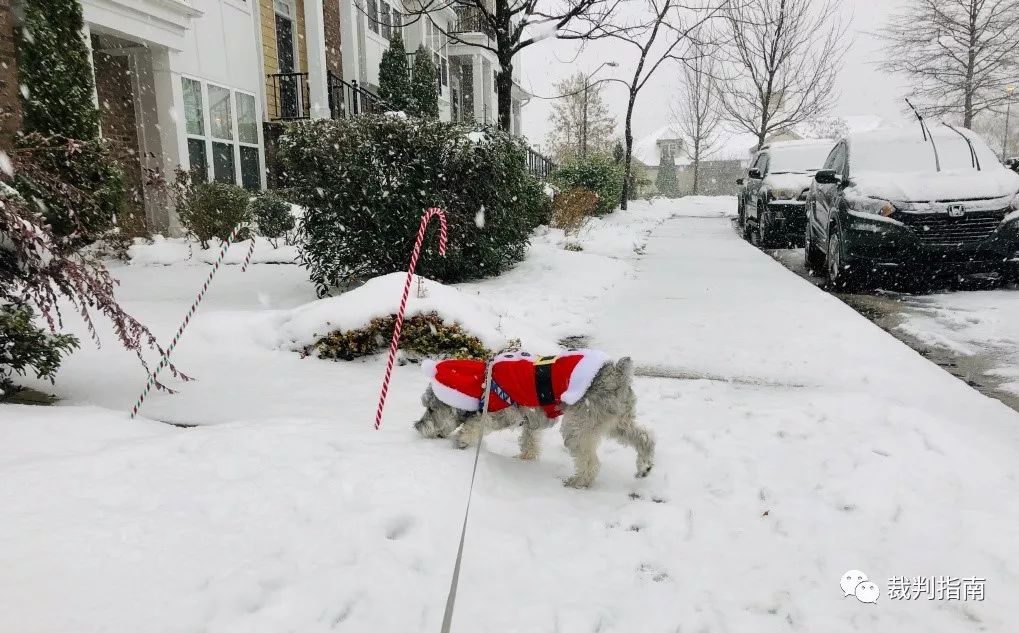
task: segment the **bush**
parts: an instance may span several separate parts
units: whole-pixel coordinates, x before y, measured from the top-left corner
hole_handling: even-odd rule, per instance
[[[416,51],[411,85],[411,92],[413,104],[412,113],[423,118],[438,119],[438,92],[437,71],[432,59],[432,52],[422,46]]]
[[[291,200],[307,209],[301,221],[302,257],[321,295],[334,286],[406,269],[424,209],[442,207],[448,220],[449,242],[445,258],[438,255],[438,222],[432,221],[417,270],[418,274],[447,283],[496,275],[524,257],[531,230],[548,219],[549,201],[538,181],[527,172],[526,149],[522,142],[499,130],[478,131],[466,125],[427,120],[411,120],[390,116],[364,116],[353,119],[293,124],[280,140],[279,157],[289,180]]]
[[[250,222],[250,193],[238,185],[216,182],[194,184],[186,174],[178,171],[177,192],[177,211],[181,224],[190,235],[199,241],[203,249],[208,248],[209,242],[214,239],[225,241],[236,226]]]
[[[489,358],[493,352],[487,349],[480,340],[464,331],[458,324],[446,324],[438,314],[432,313],[407,317],[404,322],[399,347],[420,356],[466,358]],[[395,315],[374,319],[364,328],[343,332],[335,331],[302,351],[306,355],[316,354],[321,359],[351,360],[376,353],[388,347],[395,324]]]
[[[110,146],[103,140],[79,141],[59,136],[44,136],[39,133],[19,136],[15,153],[22,157],[23,169],[15,170],[12,184],[31,207],[40,211],[51,228],[52,246],[61,253],[70,253],[90,244],[103,236],[113,228],[115,218],[124,215],[126,208],[126,196],[123,184],[123,173]]]
[[[582,188],[575,188],[556,195],[553,205],[552,227],[564,230],[568,234],[577,232],[587,221],[590,216],[594,214],[598,207],[598,196],[592,191]]]
[[[586,158],[574,159],[565,164],[553,174],[552,179],[557,186],[564,190],[583,188],[594,192],[598,198],[597,214],[609,213],[619,205],[622,193],[622,184],[624,175],[622,167],[614,162],[610,156],[593,155]]]
[[[36,326],[33,322],[34,312],[27,305],[0,303],[0,401],[14,394],[14,386],[11,377],[15,374],[24,376],[32,369],[38,378],[45,378],[52,382],[63,358],[79,346],[77,338],[66,334],[52,334]]]
[[[277,248],[279,238],[284,237],[295,228],[296,222],[291,211],[290,204],[273,192],[267,191],[259,194],[251,204],[251,214],[258,227],[259,234],[269,239],[273,246]]]
[[[412,102],[410,73],[405,46],[398,29],[394,29],[389,46],[382,56],[379,69],[379,96],[388,106],[400,111],[408,111]]]

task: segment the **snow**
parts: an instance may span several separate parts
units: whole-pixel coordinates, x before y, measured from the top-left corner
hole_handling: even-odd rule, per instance
[[[598,482],[588,491],[565,490],[559,481],[571,468],[557,433],[548,432],[539,462],[516,460],[516,436],[507,430],[486,438],[475,487],[454,624],[457,631],[906,631],[1011,631],[1017,626],[1012,597],[1019,589],[1018,478],[1019,416],[935,367],[846,306],[739,239],[729,222],[735,199],[685,198],[644,203],[593,221],[579,239],[583,252],[564,251],[561,231],[542,230],[519,265],[499,278],[429,290],[486,319],[501,314],[503,336],[588,336],[588,346],[635,358],[639,418],[658,436],[656,467],[647,480],[633,480],[633,451],[606,442]],[[125,415],[145,380],[133,357],[110,343],[98,350],[86,347],[66,361],[56,380],[60,407],[0,406],[0,630],[21,633],[363,631],[386,633],[438,630],[453,565],[473,456],[442,441],[423,441],[411,428],[426,379],[413,367],[396,367],[382,430],[371,429],[385,359],[329,363],[264,344],[297,315],[324,308],[299,265],[222,268],[174,356],[196,379],[174,395],[154,394],[134,422]],[[125,305],[164,338],[174,331],[207,268],[181,263],[163,267],[115,266]],[[892,601],[884,584],[891,575],[985,577],[985,602]],[[849,568],[865,571],[881,590],[877,605],[843,597],[838,577]],[[156,419],[202,425],[188,430],[158,423]]]
[[[211,243],[208,249],[202,250],[199,244],[184,238],[166,238],[161,235],[154,235],[151,244],[137,238],[134,244],[127,249],[132,264],[141,266],[182,264],[186,262],[206,264],[214,263],[218,257],[221,249],[221,244]],[[255,249],[251,261],[255,263],[268,263],[291,264],[296,262],[299,252],[297,247],[284,244],[282,240],[278,240],[278,247],[274,247],[266,238],[256,237]],[[230,244],[223,261],[223,265],[238,265],[243,263],[251,244],[250,240]]]
[[[769,173],[800,173],[810,171],[815,171],[821,168],[834,145],[834,141],[820,140],[813,140],[809,141],[795,141],[781,142],[769,144]]]

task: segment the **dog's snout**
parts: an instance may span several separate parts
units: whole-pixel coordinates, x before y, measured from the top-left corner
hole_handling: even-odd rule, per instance
[[[424,424],[422,420],[418,420],[420,421],[415,422],[413,426],[416,430],[420,431],[423,425]]]

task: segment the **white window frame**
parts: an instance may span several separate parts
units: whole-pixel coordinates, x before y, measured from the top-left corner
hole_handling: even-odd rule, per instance
[[[262,178],[264,170],[261,141],[261,137],[256,126],[256,137],[260,142],[252,143],[240,140],[239,129],[239,110],[237,106],[237,95],[242,94],[255,100],[255,124],[259,125],[257,96],[253,93],[237,89],[214,82],[209,82],[195,76],[181,75],[181,89],[185,79],[199,83],[202,102],[202,118],[204,135],[197,135],[189,133],[186,126],[187,112],[184,113],[186,140],[202,140],[205,144],[206,182],[215,182],[215,161],[213,151],[213,143],[230,144],[233,150],[233,168],[234,173],[233,184],[243,186],[241,159],[241,146],[258,150],[259,161],[258,190],[262,188]],[[213,138],[211,124],[211,103],[209,92],[209,85],[228,91],[231,111],[231,128],[232,140]],[[188,157],[189,172],[193,167],[190,163],[190,151]]]

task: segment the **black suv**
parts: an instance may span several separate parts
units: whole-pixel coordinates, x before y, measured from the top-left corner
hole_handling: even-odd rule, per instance
[[[984,142],[969,130],[939,124],[931,130],[916,128],[878,130],[848,136],[836,145],[815,177],[806,204],[805,256],[808,269],[826,274],[836,288],[867,280],[883,272],[900,271],[930,275],[996,271],[1012,277],[1019,263],[1019,175],[1005,168]]]
[[[738,196],[738,217],[743,237],[763,247],[798,244],[804,233],[805,218],[804,207],[812,176],[821,166],[833,143],[829,140],[779,141],[764,145],[754,155],[746,178],[737,179],[740,190]]]

